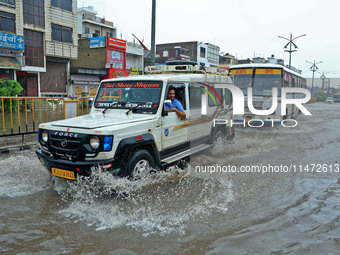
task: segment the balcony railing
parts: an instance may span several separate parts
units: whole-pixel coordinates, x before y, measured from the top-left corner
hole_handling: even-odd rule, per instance
[[[55,41],[46,41],[45,44],[46,49],[45,49],[47,57],[48,56],[52,56],[66,58],[74,59],[78,57],[77,56],[78,46],[72,44]]]

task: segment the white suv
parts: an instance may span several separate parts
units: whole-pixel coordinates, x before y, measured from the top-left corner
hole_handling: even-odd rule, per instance
[[[233,138],[234,132],[230,126],[232,99],[229,90],[217,88],[216,84],[231,83],[231,79],[226,76],[201,74],[192,73],[193,66],[182,65],[178,70],[176,66],[169,67],[174,71],[179,70],[179,74],[147,75],[103,80],[100,85],[90,114],[74,118],[40,124],[39,129],[39,139],[40,147],[36,152],[41,161],[53,175],[68,179],[76,179],[77,175],[90,175],[93,167],[98,166],[109,172],[135,179],[140,178],[147,174],[151,169],[163,169],[170,165],[195,153],[210,147],[217,137]],[[175,88],[176,98],[182,105],[186,114],[186,119],[180,119],[176,113],[171,111],[171,101],[166,99],[170,88]],[[202,98],[206,98],[206,112],[202,112]],[[224,119],[223,124],[214,125],[215,119]],[[182,74],[186,70],[190,70],[191,74]],[[159,73],[159,68],[154,69]]]

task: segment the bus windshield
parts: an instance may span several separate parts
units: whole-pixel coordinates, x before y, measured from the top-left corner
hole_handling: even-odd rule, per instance
[[[148,112],[156,113],[158,108],[162,86],[162,81],[117,81],[113,82],[102,83],[98,92],[94,105],[97,108],[114,108],[127,109],[138,106],[138,110],[136,112],[140,111],[144,112],[148,109]]]
[[[252,77],[253,69],[251,68],[247,68],[249,69],[234,69],[230,70],[230,73],[234,75],[232,76],[234,84],[234,85],[240,88],[245,96],[246,94],[247,96],[247,88],[251,87],[252,85]]]
[[[268,69],[260,68],[262,69],[257,68],[255,71],[254,84],[253,95],[256,96],[272,96],[272,88],[276,87],[277,88],[278,88],[278,96],[280,96],[281,91],[279,88],[281,88],[281,73],[282,73],[280,69]]]

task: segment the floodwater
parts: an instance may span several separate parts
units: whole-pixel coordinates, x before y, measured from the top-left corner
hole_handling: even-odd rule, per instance
[[[340,254],[340,171],[335,170],[340,161],[340,104],[315,103],[307,106],[313,116],[299,116],[296,128],[273,127],[257,128],[238,128],[234,141],[230,144],[217,146],[213,149],[192,157],[191,166],[183,170],[173,168],[166,172],[157,173],[148,179],[134,182],[124,179],[117,179],[106,173],[98,171],[92,180],[84,179],[73,183],[50,177],[32,151],[0,157],[0,254],[190,254]],[[254,166],[290,167],[291,173],[208,172],[202,167],[207,165],[231,166],[237,169]]]

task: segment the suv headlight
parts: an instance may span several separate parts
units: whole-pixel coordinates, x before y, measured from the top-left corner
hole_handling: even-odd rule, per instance
[[[98,137],[96,136],[92,136],[90,139],[90,146],[94,149],[98,149],[100,145],[100,141]]]
[[[47,131],[43,131],[42,134],[42,139],[46,144],[48,140],[48,132]]]

